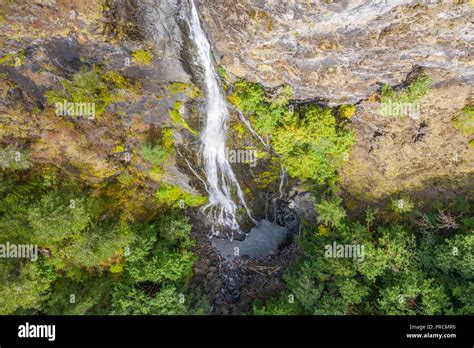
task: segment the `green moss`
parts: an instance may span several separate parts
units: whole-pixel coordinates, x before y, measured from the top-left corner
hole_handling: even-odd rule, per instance
[[[269,187],[269,185],[273,183],[278,181],[279,177],[279,173],[275,171],[265,171],[263,172],[258,174],[256,178],[255,177],[255,182],[258,188],[261,189],[265,189]]]
[[[174,130],[170,128],[168,128],[162,130],[162,145],[169,151],[174,151]]]
[[[288,105],[289,102],[293,95],[293,90],[291,86],[289,85],[285,85],[279,89],[277,96],[272,100],[272,103],[279,106],[284,106]]]
[[[355,114],[356,110],[356,109],[355,105],[341,105],[338,109],[338,116],[344,118],[350,118]]]
[[[217,68],[217,72],[221,78],[222,79],[227,82],[230,83],[232,82],[231,79],[228,74],[226,70],[223,66],[219,65]]]
[[[151,51],[149,50],[145,50],[141,49],[143,50],[133,51],[132,54],[132,62],[140,66],[144,66],[149,65],[153,62],[153,55]]]
[[[24,50],[22,50],[16,53],[8,54],[7,54],[1,58],[0,59],[0,65],[4,65],[12,67],[19,67],[23,65],[25,60]]]
[[[239,139],[242,140],[245,133],[245,128],[242,123],[237,123],[233,125],[232,128],[235,132],[237,132]]]
[[[190,127],[186,121],[184,119],[181,114],[181,109],[183,105],[183,103],[178,101],[174,103],[174,107],[169,111],[170,116],[174,124],[179,127],[187,129],[189,131],[195,135],[199,134],[198,133]]]
[[[147,144],[143,144],[142,147],[142,157],[149,162],[154,166],[160,166],[166,158],[167,156],[167,152],[164,146],[158,144],[154,146],[149,145]]]
[[[163,183],[160,187],[156,192],[155,196],[157,205],[160,207],[164,206],[166,207],[179,208],[183,208],[183,206],[194,207],[204,204],[207,200],[207,198],[202,196],[189,194],[181,189],[180,187]]]
[[[123,144],[119,144],[115,147],[114,152],[115,153],[120,153],[125,151],[125,148]]]
[[[458,129],[464,134],[468,136],[474,134],[474,104],[469,104],[471,105],[466,105],[462,110],[459,116],[457,117],[453,120],[454,124],[454,126]]]
[[[201,92],[200,89],[193,85],[193,84],[181,82],[173,82],[167,86],[167,90],[173,95],[177,94],[182,93],[191,98],[197,98],[201,96]]]
[[[119,73],[115,71],[109,71],[101,75],[103,79],[103,80],[107,82],[115,88],[120,89],[132,89],[133,87],[128,79],[123,76]]]
[[[79,104],[88,103],[94,106],[94,116],[99,117],[104,113],[108,105],[112,103],[124,100],[124,96],[116,90],[126,89],[135,92],[131,84],[127,79],[116,72],[102,72],[98,66],[94,66],[92,69],[82,68],[80,71],[73,75],[72,80],[62,79],[63,90],[58,91],[54,90],[47,91],[45,94],[49,104],[54,107],[65,102]]]

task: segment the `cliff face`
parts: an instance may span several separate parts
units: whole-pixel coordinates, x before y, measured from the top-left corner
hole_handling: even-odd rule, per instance
[[[143,162],[140,146],[152,137],[159,136],[161,127],[174,127],[169,115],[176,103],[183,103],[190,98],[186,85],[173,91],[169,84],[174,81],[189,82],[191,78],[184,71],[180,58],[180,31],[171,13],[175,2],[142,4],[137,1],[108,1],[58,1],[12,2],[1,4],[0,21],[2,29],[0,36],[0,92],[2,96],[0,103],[0,142],[28,151],[30,159],[34,164],[52,164],[90,184],[97,185],[131,169],[138,177],[150,171],[149,163]],[[87,76],[95,78],[83,89],[95,93],[106,83],[110,91],[101,96],[97,94],[92,101],[105,107],[101,115],[91,119],[84,117],[61,117],[55,113],[55,104],[48,99],[48,93],[64,91],[65,84],[74,84],[75,78],[88,84]],[[197,193],[188,183],[189,178],[178,170],[174,155],[164,163],[166,180],[192,193]],[[193,138],[183,127],[177,127],[175,144],[183,140],[180,131]],[[157,177],[151,178],[146,174],[147,188],[156,189]],[[82,71],[89,71],[85,77]]]
[[[344,166],[341,172],[342,187],[353,196],[366,201],[374,201],[390,194],[402,192],[412,192],[427,203],[435,199],[467,193],[474,188],[473,174],[474,148],[468,144],[473,135],[467,136],[454,126],[453,120],[463,111],[459,111],[472,99],[472,87],[457,79],[455,74],[440,69],[429,69],[428,71],[433,80],[431,89],[419,102],[420,115],[417,119],[407,118],[386,117],[380,113],[380,103],[364,100],[357,107],[357,112],[353,119],[352,125],[356,131],[358,141],[354,146],[348,161]]]
[[[464,134],[454,127],[454,121],[465,105],[472,103],[474,75],[472,63],[473,47],[472,3],[465,1],[449,2],[405,1],[269,1],[245,0],[237,2],[226,1],[202,1],[200,7],[204,23],[214,44],[217,60],[235,76],[261,83],[270,89],[287,83],[292,86],[295,100],[314,100],[330,105],[357,104],[356,113],[352,120],[358,141],[342,171],[342,186],[350,195],[370,201],[401,191],[416,191],[431,199],[456,188],[455,192],[468,192],[474,186],[472,181],[474,152],[469,145],[472,135]],[[422,67],[432,78],[431,89],[419,101],[420,115],[415,119],[383,116],[380,111],[380,90],[383,83],[402,89],[408,86],[412,75]]]
[[[293,88],[293,101],[318,101],[329,105],[356,104],[356,112],[351,121],[358,140],[341,173],[341,185],[352,196],[365,200],[375,200],[401,190],[422,191],[430,198],[453,188],[467,192],[472,185],[474,153],[469,144],[473,137],[457,129],[454,122],[465,105],[472,103],[474,77],[472,64],[473,48],[472,3],[457,0],[454,4],[433,4],[406,0],[383,1],[303,1],[211,0],[199,2],[199,11],[217,60],[233,78],[243,78],[261,83],[268,89],[287,84]],[[170,92],[169,85],[176,81],[190,84],[199,80],[190,71],[197,71],[184,27],[177,15],[186,2],[174,1],[52,1],[16,2],[2,5],[0,43],[1,63],[0,139],[3,144],[18,144],[29,148],[32,160],[41,163],[52,162],[94,184],[119,174],[123,169],[123,153],[129,151],[132,157],[131,165],[140,172],[148,171],[148,165],[140,159],[139,145],[151,134],[150,126],[173,126],[168,114],[178,101],[183,119],[196,131],[200,126],[199,107],[203,101],[200,95],[192,99],[186,89]],[[109,106],[103,117],[92,122],[84,119],[61,119],[55,115],[45,96],[46,91],[60,89],[62,79],[72,79],[74,74],[97,63],[105,71],[116,71],[128,79],[141,81],[132,91],[120,91],[134,96]],[[380,87],[384,83],[404,89],[421,66],[432,79],[431,89],[419,100],[420,114],[417,119],[388,117],[380,113]],[[166,163],[169,180],[192,192],[194,187],[203,190],[201,182],[190,173],[184,174],[190,163],[200,174],[198,134],[178,125],[175,130],[174,139],[189,163],[178,157]],[[236,116],[229,127],[229,142],[233,148],[259,147],[253,136],[237,132],[239,120]],[[133,53],[141,50],[152,51],[153,61],[145,65],[133,63]],[[235,169],[246,189],[257,191],[246,167]],[[278,167],[273,190],[278,191]]]
[[[472,83],[474,78],[472,68],[472,50],[473,26],[470,20],[473,7],[465,1],[455,5],[416,5],[416,1],[403,0],[341,1],[268,1],[246,0],[235,2],[231,0],[217,1],[202,1],[201,8],[202,16],[210,36],[215,44],[217,54],[220,60],[234,75],[272,87],[287,84],[293,85],[296,99],[310,99],[319,98],[332,104],[353,103],[366,98],[379,89],[379,83],[400,84],[415,65],[444,69],[454,73],[457,78]]]

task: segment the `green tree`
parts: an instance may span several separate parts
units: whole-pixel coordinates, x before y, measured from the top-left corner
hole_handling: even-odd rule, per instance
[[[321,222],[327,225],[331,225],[336,227],[340,227],[343,220],[346,216],[345,210],[340,206],[342,201],[340,197],[336,196],[331,200],[323,200],[319,203],[315,205],[315,209],[318,214],[317,218],[318,222]]]
[[[40,309],[42,302],[48,298],[51,284],[55,276],[49,269],[41,267],[41,263],[37,262],[12,260],[4,261],[0,261],[0,314],[14,314],[24,310],[35,311]]]

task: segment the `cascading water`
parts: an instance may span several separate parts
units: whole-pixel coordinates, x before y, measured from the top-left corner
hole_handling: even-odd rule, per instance
[[[255,222],[245,202],[244,196],[239,184],[226,156],[226,142],[227,120],[229,116],[227,105],[220,87],[217,73],[213,64],[210,44],[202,28],[197,10],[193,0],[191,0],[191,17],[189,21],[190,31],[190,36],[196,46],[198,62],[203,69],[203,82],[206,99],[206,120],[201,135],[201,149],[206,177],[209,202],[204,208],[205,212],[208,208],[218,224],[229,227],[233,231],[241,231],[236,218],[237,205],[232,198],[232,188],[236,189],[237,195],[250,218]]]
[[[273,215],[274,221],[275,223],[277,219],[277,201],[283,199],[284,194],[283,190],[285,182],[286,177],[286,173],[283,166],[281,166],[280,171],[280,177],[279,192],[279,196],[275,198],[272,200],[274,213]]]

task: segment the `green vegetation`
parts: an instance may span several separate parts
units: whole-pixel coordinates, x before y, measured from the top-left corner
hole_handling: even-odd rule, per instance
[[[191,226],[186,219],[172,213],[157,221],[157,225],[144,225],[139,228],[139,234],[137,239],[130,249],[125,259],[124,272],[124,281],[114,287],[112,298],[112,314],[153,314],[164,315],[183,314],[187,313],[186,298],[183,293],[187,281],[192,273],[192,266],[196,257],[190,250],[194,243],[188,238]]]
[[[173,95],[175,95],[181,93],[191,98],[197,98],[201,96],[201,91],[194,85],[190,83],[178,82],[173,82],[167,86],[167,90]]]
[[[4,169],[23,170],[29,168],[31,164],[29,160],[29,152],[25,150],[17,148],[16,146],[10,145],[5,146],[0,146],[0,168]]]
[[[0,244],[5,245],[9,243],[37,245],[36,259],[9,259],[0,261],[0,314],[25,314],[29,313],[62,314],[187,314],[191,297],[186,290],[195,256],[191,250],[194,244],[190,237],[191,226],[186,218],[171,206],[159,208],[164,214],[157,218],[154,214],[145,219],[134,219],[137,210],[121,206],[116,197],[121,197],[123,189],[136,195],[131,186],[134,182],[124,174],[115,182],[99,191],[61,177],[59,171],[51,168],[17,171],[0,172]],[[175,187],[163,185],[160,192],[164,192],[163,187],[170,187],[170,195],[190,206],[197,205],[198,198],[178,191]],[[159,163],[160,151],[150,147],[144,154],[152,162]],[[116,196],[107,193],[112,191]]]
[[[133,87],[129,81],[117,72],[112,71],[108,72],[103,72],[97,65],[91,69],[83,68],[80,71],[73,75],[72,80],[63,79],[61,82],[63,87],[62,91],[52,90],[45,93],[49,104],[54,108],[58,104],[63,104],[63,102],[80,104],[85,103],[89,103],[94,105],[95,117],[100,117],[105,111],[109,104],[123,100],[123,96],[120,92],[120,90],[128,89],[133,92]]]
[[[7,54],[4,56],[0,58],[0,65],[5,65],[11,67],[19,67],[23,65],[25,60],[25,58],[24,51],[20,51],[16,53]]]
[[[231,79],[228,74],[226,70],[223,66],[219,65],[217,68],[217,72],[219,75],[225,82],[230,83],[232,82]]]
[[[344,123],[338,123],[330,109],[313,104],[295,108],[288,103],[291,97],[291,91],[290,87],[281,88],[278,94],[272,98],[267,96],[262,86],[239,79],[234,86],[234,93],[229,97],[229,101],[242,111],[250,114],[251,123],[257,132],[271,138],[274,149],[281,157],[281,161],[291,176],[321,184],[334,182],[337,178],[337,170],[341,165],[345,156],[354,142],[354,136],[352,131],[348,129]]]
[[[394,91],[390,85],[386,84],[382,85],[381,98],[381,103],[414,103],[418,102],[420,98],[424,96],[428,93],[432,80],[430,76],[423,72],[422,71],[414,80],[405,90],[401,91]]]
[[[244,113],[249,115],[254,129],[270,141],[289,174],[307,184],[315,183],[319,186],[305,185],[318,194],[315,209],[319,226],[303,223],[303,232],[298,241],[304,254],[284,276],[288,291],[279,297],[255,302],[251,313],[258,315],[283,315],[306,314],[322,315],[347,314],[466,314],[474,309],[471,283],[474,276],[474,266],[472,258],[473,239],[472,232],[474,217],[468,215],[470,204],[466,201],[434,208],[428,214],[420,212],[407,194],[394,196],[383,209],[366,208],[365,217],[347,213],[337,192],[338,170],[355,139],[347,124],[355,112],[355,105],[341,105],[335,116],[329,108],[311,104],[294,107],[289,104],[291,93],[280,92],[270,97],[260,85],[239,80],[234,85],[229,101]],[[395,91],[385,85],[382,91],[382,102],[414,103],[427,93],[432,79],[422,72],[404,91]],[[276,177],[270,172],[262,172],[256,181],[265,185]]]
[[[163,145],[159,144],[150,145],[148,144],[142,144],[142,157],[151,164],[150,176],[153,180],[160,181],[163,179],[164,170],[163,167],[164,161],[169,157],[170,153]]]
[[[184,191],[179,187],[163,183],[157,191],[155,195],[157,204],[159,206],[174,207],[174,208],[187,206],[191,207],[195,207],[201,205],[205,203],[207,199],[204,197],[197,195],[190,194]]]
[[[340,117],[349,119],[350,118],[355,115],[356,109],[355,105],[341,105],[338,109],[338,116]]]
[[[199,134],[198,133],[190,127],[186,121],[184,119],[181,114],[181,109],[183,105],[182,103],[178,101],[174,103],[174,107],[170,110],[170,116],[175,126],[187,129],[189,131],[195,135]]]
[[[346,213],[340,205],[342,201],[337,195],[331,200],[324,200],[317,204],[315,204],[315,209],[318,214],[318,222],[322,222],[326,225],[334,226],[339,228],[341,225],[341,221],[346,217]]]
[[[410,212],[412,211],[414,207],[414,203],[412,202],[408,196],[404,195],[404,196],[395,199],[391,199],[392,208],[397,214],[401,214]]]
[[[466,105],[462,110],[459,116],[454,119],[454,123],[455,127],[459,129],[461,132],[467,136],[470,136],[474,134],[474,104],[469,104],[471,105]]]
[[[149,50],[145,50],[141,50],[133,51],[132,54],[132,62],[140,66],[145,66],[150,65],[153,61],[153,55],[151,51]]]
[[[380,314],[397,315],[469,314],[474,310],[472,281],[474,277],[474,261],[472,257],[474,238],[472,231],[474,224],[474,217],[465,215],[457,219],[455,224],[447,224],[469,208],[469,203],[464,200],[463,204],[451,204],[442,210],[434,210],[427,215],[417,212],[410,213],[410,218],[402,224],[392,223],[390,218],[385,220],[373,209],[368,209],[366,221],[351,221],[346,217],[339,219],[338,225],[333,224],[329,234],[313,234],[313,227],[308,227],[299,241],[306,255],[284,276],[289,292],[278,299],[268,301],[265,307],[260,303],[255,303],[253,314],[314,314],[318,315],[341,314]],[[363,254],[350,257],[332,257],[326,252],[333,244],[363,246]],[[375,228],[368,228],[375,223]]]
[[[167,156],[167,152],[163,145],[157,144],[153,146],[152,146],[148,144],[144,144],[143,146],[142,144],[142,155],[145,160],[149,162],[154,166],[160,166],[166,158]]]

